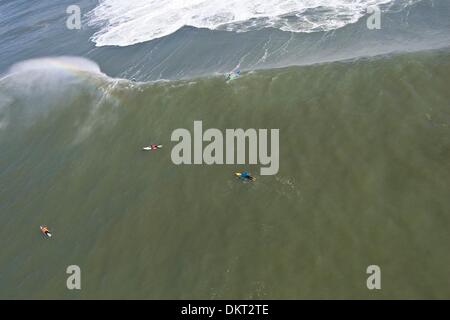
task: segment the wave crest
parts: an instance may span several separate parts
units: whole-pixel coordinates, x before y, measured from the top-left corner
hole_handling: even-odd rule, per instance
[[[395,0],[231,0],[227,1],[217,0],[101,0],[98,6],[87,14],[90,25],[100,26],[100,30],[91,38],[99,46],[113,45],[118,46],[126,46],[159,38],[172,34],[184,26],[191,26],[199,28],[217,29],[240,32],[271,27],[293,32],[312,32],[333,30],[355,22],[365,14],[369,6],[391,3]]]

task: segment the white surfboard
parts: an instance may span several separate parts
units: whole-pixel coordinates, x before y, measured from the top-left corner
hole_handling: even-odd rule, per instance
[[[156,148],[150,147],[152,146],[143,147],[142,150],[146,151],[150,151],[160,149],[164,146],[161,145],[157,145]]]

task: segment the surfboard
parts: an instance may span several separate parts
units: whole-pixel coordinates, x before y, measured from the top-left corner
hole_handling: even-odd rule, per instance
[[[241,173],[236,172],[235,175],[235,176],[244,181],[255,181],[256,179],[255,177],[251,176],[248,178],[243,178]]]
[[[240,77],[240,75],[239,74],[231,73],[232,74],[227,74],[227,81],[232,81]]]
[[[160,145],[157,145],[156,147],[149,146],[141,148],[143,149],[141,150],[147,151],[151,151],[155,150],[160,149],[164,146]]]

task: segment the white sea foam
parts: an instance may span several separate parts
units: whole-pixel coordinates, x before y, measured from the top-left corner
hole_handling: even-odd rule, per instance
[[[270,27],[293,32],[309,32],[333,30],[355,22],[365,14],[369,6],[390,3],[394,0],[226,0],[99,0],[99,5],[87,14],[90,25],[99,26],[99,31],[95,33],[92,39],[97,46],[113,45],[118,46],[126,46],[170,35],[185,25],[199,28],[218,29],[239,32]]]

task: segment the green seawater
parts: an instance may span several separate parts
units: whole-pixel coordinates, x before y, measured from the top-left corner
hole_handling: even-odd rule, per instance
[[[24,83],[7,77],[0,82],[0,298],[60,299],[311,299],[385,299],[450,298],[450,54],[448,49],[246,73],[229,84],[220,76],[173,82],[137,83],[107,79],[98,75],[78,74],[73,80],[53,81],[51,85],[43,85],[44,79]],[[202,120],[204,128],[280,129],[280,171],[274,176],[259,176],[260,165],[174,165],[171,160],[171,133],[179,127],[192,131],[194,120]],[[377,264],[382,270],[382,290],[369,291],[366,286],[366,267]],[[70,265],[81,266],[82,289],[71,291],[66,288],[66,268]],[[254,183],[242,183],[233,176],[234,172],[246,169],[258,176]],[[141,146],[160,142],[165,148],[153,153],[141,152]],[[47,241],[39,233],[39,225],[47,224],[54,235]]]

